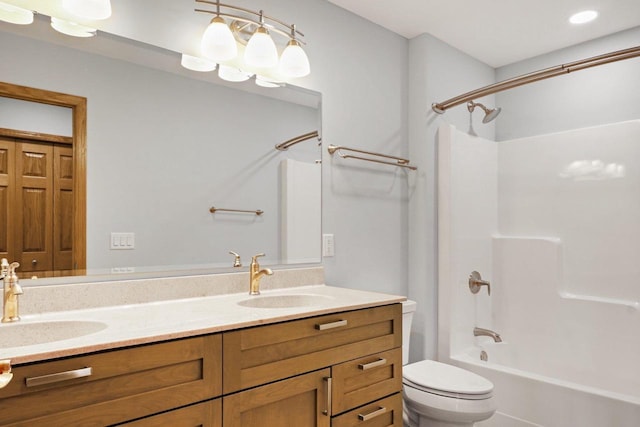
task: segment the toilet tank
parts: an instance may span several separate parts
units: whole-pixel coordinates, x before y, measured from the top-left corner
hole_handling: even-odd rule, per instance
[[[411,326],[414,313],[417,307],[417,303],[411,300],[407,300],[402,302],[403,309],[402,328],[403,335],[402,336],[402,351],[403,365],[408,364],[409,354],[409,349]]]

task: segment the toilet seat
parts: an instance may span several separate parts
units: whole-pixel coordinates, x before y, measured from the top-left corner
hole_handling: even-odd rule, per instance
[[[445,397],[468,400],[480,400],[492,398],[493,385],[490,381],[472,372],[453,366],[430,360],[424,360],[419,362],[407,365],[403,367],[403,383],[407,386],[429,393]]]

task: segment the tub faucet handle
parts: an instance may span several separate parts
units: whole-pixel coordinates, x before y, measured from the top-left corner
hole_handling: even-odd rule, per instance
[[[470,291],[474,294],[477,294],[480,290],[482,286],[487,286],[488,294],[489,296],[491,287],[489,281],[483,280],[479,272],[474,271],[470,274],[468,283]]]

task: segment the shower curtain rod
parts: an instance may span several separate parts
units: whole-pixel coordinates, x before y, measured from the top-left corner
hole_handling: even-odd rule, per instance
[[[433,103],[432,108],[436,113],[441,114],[448,109],[472,100],[498,92],[553,77],[593,67],[640,56],[640,46],[612,52],[605,54],[544,69],[495,83],[463,94],[440,103]]]

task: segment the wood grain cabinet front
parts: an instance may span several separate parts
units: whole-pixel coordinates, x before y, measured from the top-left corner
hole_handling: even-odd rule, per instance
[[[222,427],[222,408],[221,399],[217,399],[197,404],[163,413],[138,420],[117,425],[124,427]]]
[[[398,392],[402,387],[402,348],[397,348],[352,360],[332,367],[332,413],[335,415]]]
[[[394,304],[377,307],[320,316],[269,325],[253,327],[224,333],[223,338],[224,379],[223,390],[225,394],[283,379],[383,351],[401,347],[402,333],[402,313],[400,304]]]
[[[10,384],[0,391],[0,425],[13,427],[42,425],[59,426],[97,426],[112,425],[181,407],[216,397],[221,395],[221,335],[217,334],[85,355],[27,365],[16,366],[13,370],[14,377]]]
[[[332,423],[332,427],[403,427],[403,418],[402,393],[395,393],[395,394],[355,409],[333,418]]]
[[[224,427],[330,427],[331,417],[329,406],[330,383],[328,379],[331,372],[328,368],[254,388],[227,396],[223,397],[223,411]]]

